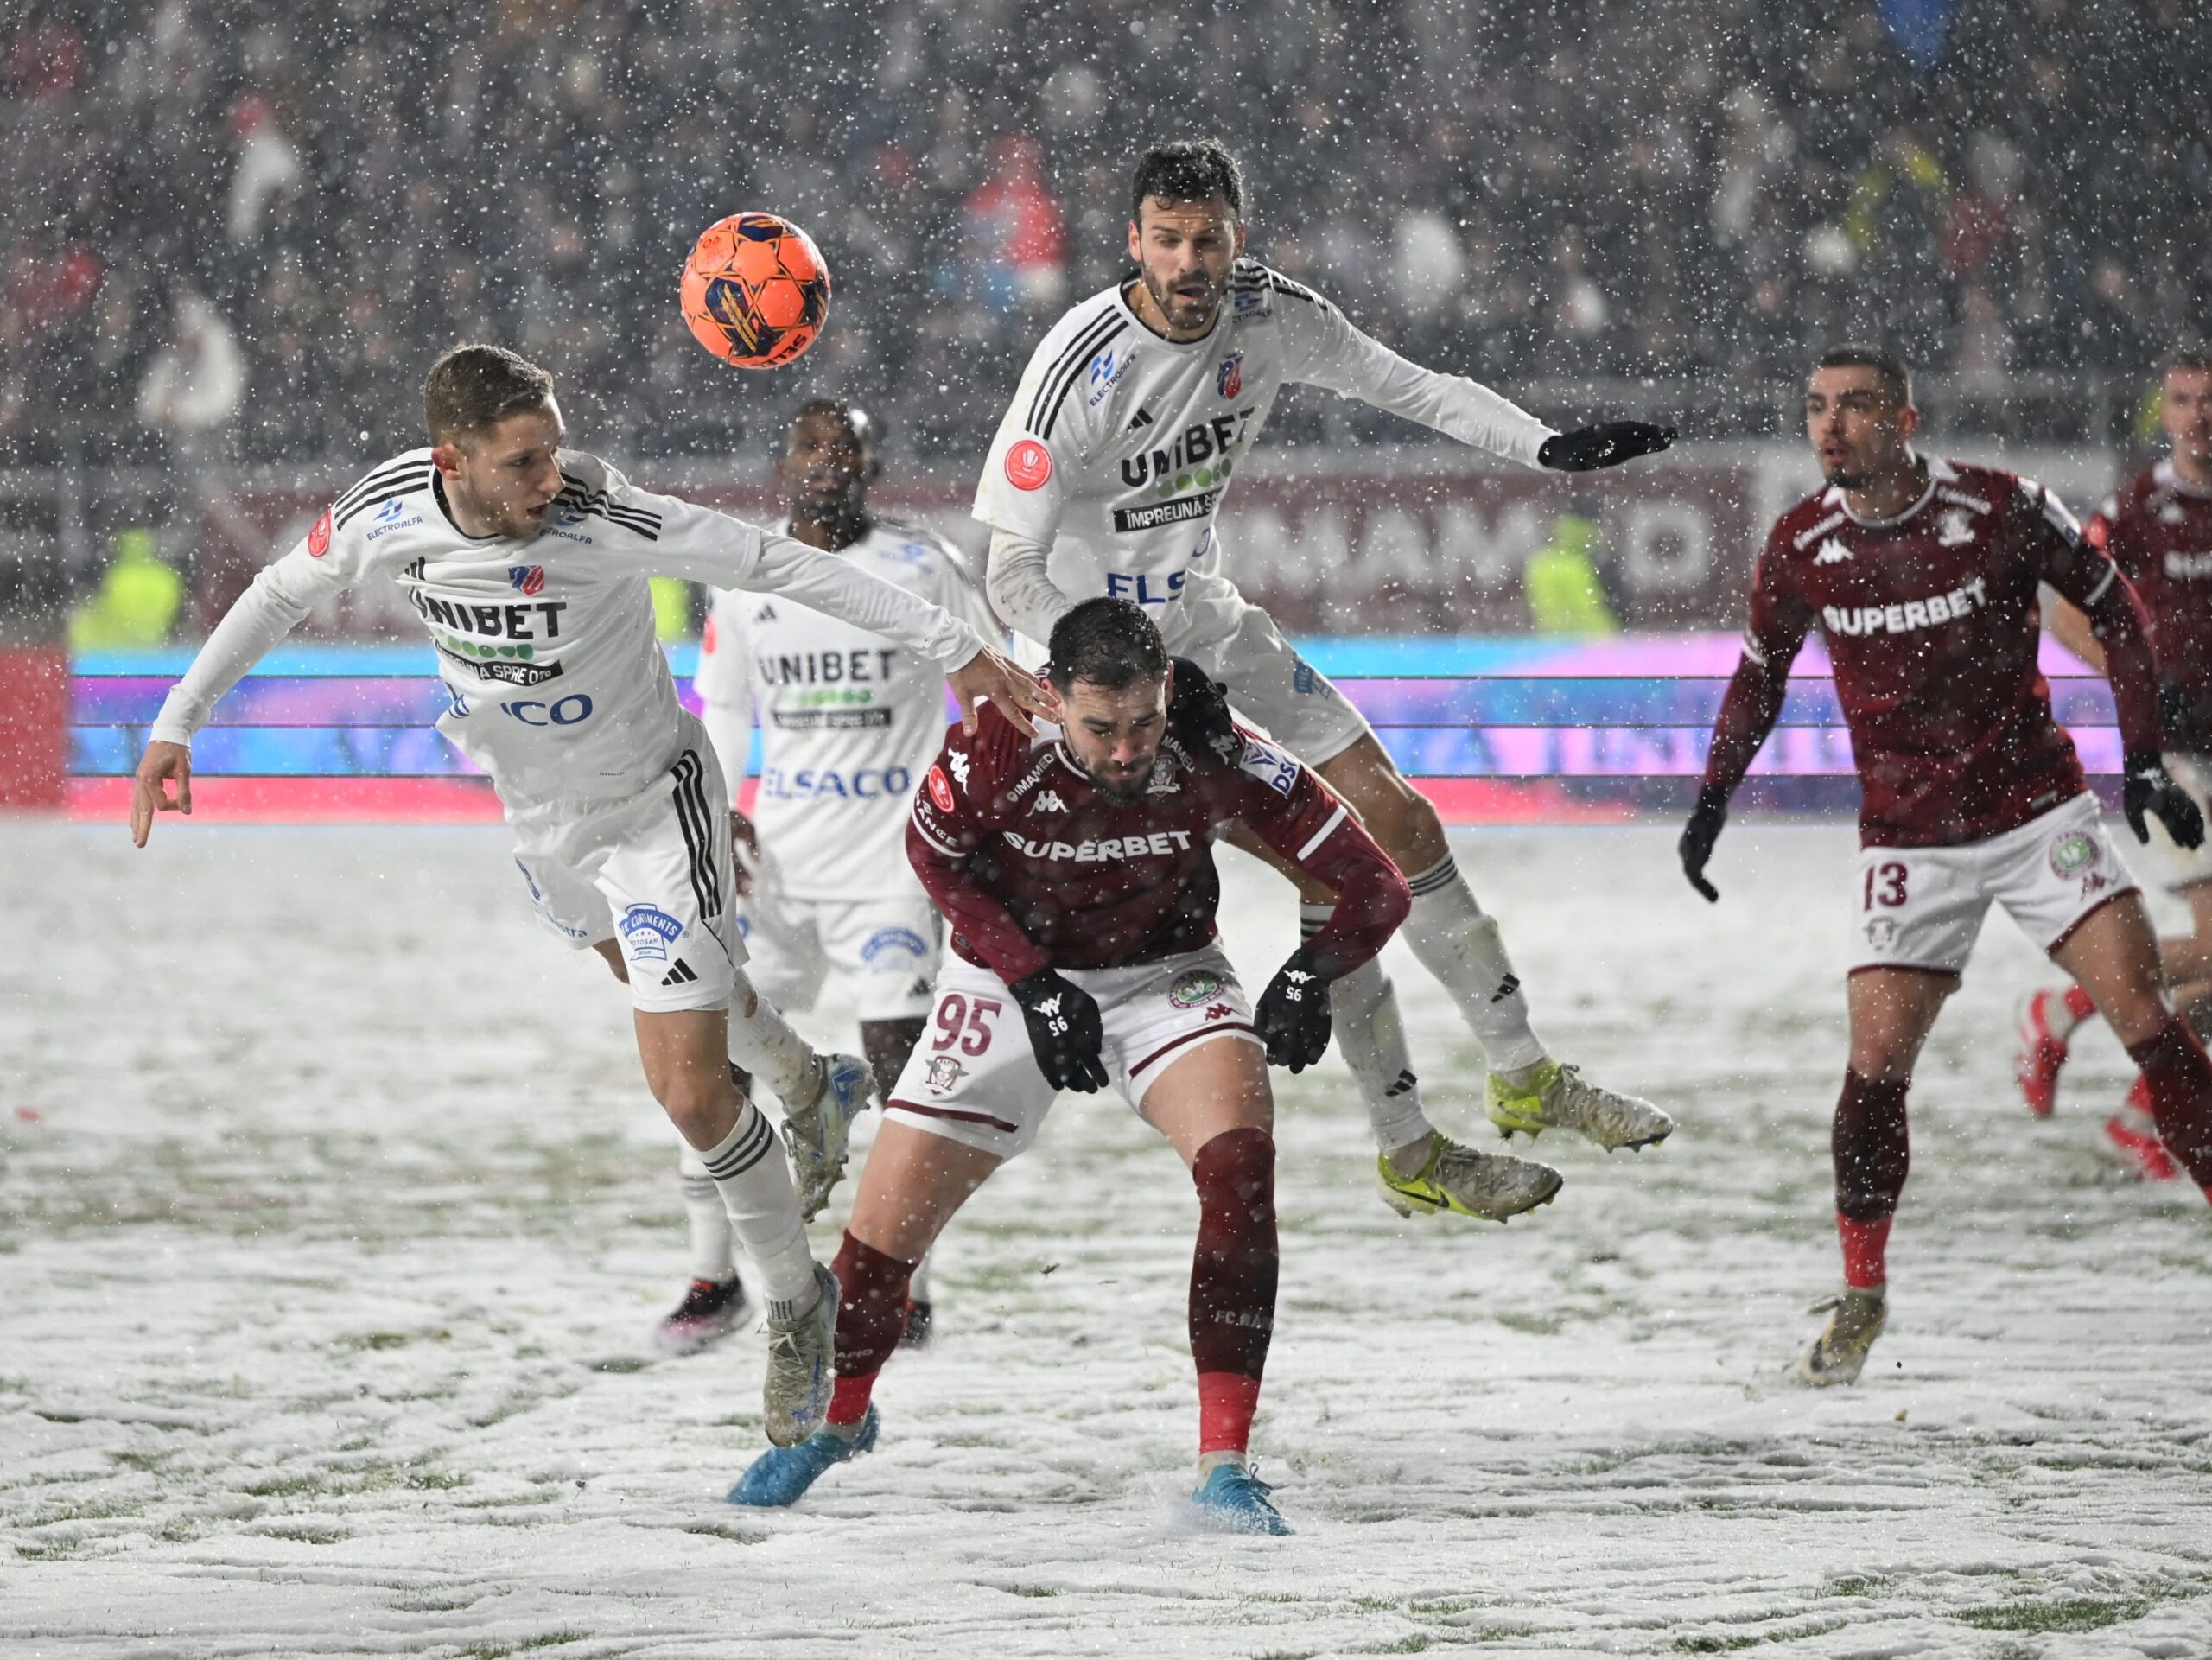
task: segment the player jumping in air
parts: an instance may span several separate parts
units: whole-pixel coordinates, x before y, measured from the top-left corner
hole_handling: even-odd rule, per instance
[[[2084,988],[2145,1073],[2160,1132],[2200,1185],[2212,1185],[2212,1063],[2162,994],[2155,941],[2135,887],[2107,838],[2071,742],[2056,723],[2038,666],[2038,582],[2082,607],[2101,643],[2126,749],[2126,817],[2139,840],[2152,817],[2184,848],[2202,843],[2202,814],[2160,763],[2156,684],[2142,610],[2132,588],[2048,490],[2000,470],[1921,457],[1910,445],[1918,421],[1905,366],[1887,351],[1843,347],[1820,359],[1805,396],[1808,435],[1829,486],[1778,519],[1755,567],[1743,658],[1722,701],[1698,805],[1680,842],[1684,872],[1708,900],[1719,897],[1704,875],[1732,796],[1783,707],[1792,659],[1815,626],[1824,633],[1863,789],[1853,955],[1847,985],[1849,1060],[1834,1122],[1833,1157],[1846,1283],[1798,1372],[1816,1386],[1854,1382],[1886,1320],[1885,1245],[1909,1166],[1906,1096],[1915,1062],[1993,900]]]
[[[1191,1170],[1201,1207],[1188,1308],[1200,1404],[1198,1509],[1211,1523],[1240,1532],[1288,1532],[1245,1457],[1273,1322],[1277,1274],[1269,1061],[1298,1070],[1319,1059],[1330,1036],[1330,984],[1373,957],[1408,911],[1407,883],[1340,800],[1286,752],[1245,732],[1224,754],[1168,731],[1169,660],[1157,627],[1130,601],[1093,598],[1064,614],[1048,641],[1059,734],[1031,739],[988,715],[973,737],[952,732],[914,805],[906,845],[917,871],[950,923],[954,955],[938,976],[932,1032],[908,1062],[870,1152],[839,1257],[838,1382],[825,1428],[804,1444],[758,1459],[730,1495],[739,1504],[791,1504],[827,1468],[872,1446],[879,1427],[871,1392],[900,1334],[908,1275],[959,1206],[1004,1162],[1029,1146],[1058,1091],[1113,1088],[1169,1141]],[[1253,1008],[1216,939],[1218,880],[1209,843],[1215,827],[1240,820],[1284,858],[1338,896],[1331,920],[1297,950]]]
[[[516,836],[516,862],[541,917],[575,945],[595,948],[630,988],[646,1082],[683,1136],[702,1156],[767,1291],[770,1333],[766,1431],[779,1445],[804,1440],[827,1402],[836,1283],[810,1257],[792,1183],[766,1121],[733,1084],[729,1052],[758,1068],[765,1053],[805,1047],[746,984],[732,908],[735,881],[726,791],[703,728],[683,711],[654,632],[647,578],[659,573],[774,594],[889,636],[946,668],[968,719],[979,699],[1001,699],[1016,721],[1036,688],[956,618],[842,559],[671,497],[640,491],[598,458],[567,450],[550,375],[502,348],[464,345],[437,360],[424,383],[429,446],[391,458],[346,492],[235,602],[165,703],[136,775],[131,830],[143,847],[157,811],[190,811],[190,741],[223,694],[321,601],[380,573],[397,580],[430,634],[449,705],[439,729],[493,780]]]
[[[912,795],[943,741],[944,679],[937,666],[897,642],[773,595],[727,588],[715,593],[696,680],[705,725],[729,785],[741,866],[738,921],[753,986],[785,1014],[810,1010],[832,971],[855,990],[866,1065],[883,1085],[899,1078],[924,1028],[940,951],[938,915],[904,855],[904,835]],[[864,409],[819,400],[798,410],[776,471],[787,512],[776,531],[841,557],[969,622],[988,639],[999,633],[958,552],[931,532],[873,517],[866,498],[879,469],[880,429]],[[745,1307],[726,1211],[696,1152],[685,1149],[681,1168],[693,1249],[692,1284],[658,1333],[663,1348],[688,1351],[732,1328]],[[801,1211],[810,1219],[843,1167],[848,1116],[829,1125],[831,1146],[818,1181],[802,1182]],[[761,779],[751,822],[735,815],[735,795],[753,741],[758,707]],[[927,1290],[918,1270],[907,1341],[925,1340],[931,1317]],[[828,1063],[842,1077],[861,1069],[854,1057],[835,1056]]]
[[[1233,471],[1245,465],[1282,385],[1295,381],[1326,386],[1531,467],[1576,471],[1614,465],[1670,444],[1670,429],[1621,421],[1561,436],[1481,385],[1415,366],[1351,326],[1332,303],[1245,255],[1244,185],[1235,159],[1211,141],[1154,146],[1139,161],[1131,191],[1128,245],[1135,271],[1066,314],[1035,352],[990,450],[973,512],[993,530],[987,586],[997,614],[1019,633],[1041,642],[1075,603],[1091,595],[1125,598],[1147,608],[1174,651],[1226,684],[1232,702],[1337,790],[1408,876],[1414,904],[1404,933],[1417,957],[1447,989],[1486,1049],[1488,1115],[1510,1134],[1567,1125],[1607,1148],[1639,1147],[1663,1139],[1672,1122],[1649,1103],[1602,1089],[1553,1059],[1529,1026],[1527,1003],[1499,933],[1458,872],[1437,813],[1402,778],[1357,710],[1288,646],[1264,612],[1245,601],[1227,574],[1216,520]],[[1510,1214],[1549,1198],[1558,1177],[1542,1166],[1475,1154],[1440,1135],[1423,1113],[1392,989],[1376,958],[1335,987],[1338,1035],[1370,1115],[1384,1199],[1404,1213]],[[1325,926],[1329,895],[1301,882],[1307,928]]]
[[[2212,799],[2212,350],[2199,347],[2176,351],[2163,372],[2162,422],[2171,455],[2107,499],[2083,527],[2086,539],[2106,552],[2136,589],[2147,615],[2158,671],[2162,739],[2169,771],[2202,809]],[[2201,1036],[2212,1027],[2212,847],[2182,848],[2154,824],[2150,846],[2167,884],[2190,907],[2193,932],[2158,942],[2162,970],[2177,1006]],[[2088,995],[2077,985],[2033,993],[2024,1005],[2016,1072],[2027,1104],[2040,1116],[2050,1113],[2072,1032],[2094,1012]],[[2178,1173],[2156,1132],[2145,1081],[2139,1076],[2120,1110],[2106,1120],[2105,1135],[2132,1171],[2149,1180],[2171,1179]],[[2051,629],[2075,654],[2101,671],[2106,658],[2085,617],[2071,605],[2060,604],[2051,615]]]

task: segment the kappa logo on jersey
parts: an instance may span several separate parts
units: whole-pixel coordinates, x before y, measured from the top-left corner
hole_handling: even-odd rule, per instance
[[[925,778],[926,792],[931,802],[940,812],[950,813],[954,811],[955,803],[951,786],[941,767],[933,765]]]
[[[518,565],[507,567],[507,576],[512,586],[518,591],[526,595],[533,596],[543,591],[545,581],[545,573],[543,565]]]
[[[333,518],[331,513],[327,508],[316,520],[308,533],[306,544],[311,557],[321,558],[327,555],[330,546],[333,531]]]
[[[639,904],[629,906],[618,924],[632,957],[640,961],[668,961],[670,945],[683,936],[686,928],[679,919],[650,904]]]
[[[1061,862],[1091,863],[1128,862],[1147,857],[1171,857],[1191,846],[1192,837],[1185,830],[1171,830],[1075,843],[1055,841],[1033,841],[1009,829],[1001,832],[1004,841],[1028,858]]]
[[[1986,579],[1978,576],[1967,586],[1920,600],[1884,606],[1849,607],[1823,607],[1821,615],[1828,632],[1852,637],[1913,632],[1960,620],[1986,607]]]
[[[1207,1008],[1203,1017],[1207,1023],[1232,1017],[1235,1012],[1232,1006],[1224,1002],[1217,1002]]]
[[[1824,565],[1847,562],[1853,558],[1851,550],[1839,540],[1832,537],[1816,550],[1814,559],[1815,565]]]
[[[1004,464],[1005,475],[1017,489],[1033,491],[1041,487],[1052,477],[1053,464],[1050,451],[1036,439],[1025,438],[1014,444],[1007,451]]]
[[[928,955],[928,945],[918,933],[905,927],[893,926],[879,929],[861,947],[860,957],[864,963],[874,964],[878,957],[887,953],[895,953],[906,958],[917,958]],[[887,971],[904,972],[907,964],[886,964]]]
[[[1962,545],[1973,542],[1974,531],[1965,511],[1955,508],[1947,511],[1939,517],[1937,540],[1940,545],[1948,547]]]
[[[969,780],[971,762],[964,753],[955,751],[948,755],[946,764],[952,776],[963,793],[967,791]]]
[[[1167,995],[1171,1005],[1181,1010],[1194,1008],[1215,997],[1221,989],[1222,983],[1219,975],[1204,970],[1192,970],[1179,976]]]
[[[1299,773],[1299,764],[1284,752],[1261,739],[1247,737],[1238,768],[1287,798],[1292,792]]]
[[[1224,399],[1233,400],[1240,394],[1242,388],[1243,352],[1232,353],[1222,360],[1217,370],[1217,393]]]
[[[1046,813],[1065,814],[1067,811],[1065,804],[1054,791],[1047,789],[1040,792],[1033,804],[1030,811],[1033,815]]]

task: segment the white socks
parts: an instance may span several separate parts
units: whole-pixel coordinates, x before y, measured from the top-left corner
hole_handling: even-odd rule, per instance
[[[787,1112],[810,1103],[824,1076],[822,1060],[769,1002],[761,996],[740,971],[728,1017],[728,1048],[730,1059],[774,1095]]]
[[[787,1320],[813,1305],[818,1298],[813,1261],[798,1212],[796,1193],[782,1149],[765,1117],[749,1102],[741,1106],[735,1126],[717,1145],[699,1152],[700,1161],[719,1193],[732,1230],[760,1275],[771,1319]]]
[[[1356,1080],[1378,1148],[1386,1154],[1418,1142],[1434,1129],[1423,1110],[1393,988],[1377,956],[1332,984],[1331,1006],[1334,1038]],[[1333,902],[1301,904],[1301,936],[1309,939],[1321,930],[1333,909]]]
[[[1414,896],[1410,914],[1400,932],[1421,964],[1445,986],[1484,1046],[1491,1070],[1509,1074],[1523,1072],[1549,1058],[1529,1026],[1526,1000],[1507,957],[1496,920],[1482,913],[1449,854],[1427,870],[1408,878]]]
[[[915,1265],[909,1277],[907,1297],[909,1301],[915,1303],[925,1303],[930,1301],[930,1260],[926,1256],[922,1262]]]
[[[727,1282],[735,1273],[733,1238],[728,1212],[716,1184],[696,1151],[685,1146],[678,1163],[690,1240],[690,1278],[718,1283]]]

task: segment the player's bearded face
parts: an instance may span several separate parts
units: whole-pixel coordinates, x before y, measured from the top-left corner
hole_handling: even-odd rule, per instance
[[[1143,287],[1175,334],[1200,334],[1211,328],[1224,296],[1233,265],[1243,247],[1243,232],[1224,199],[1216,197],[1205,202],[1169,202],[1156,197],[1146,198],[1139,221],[1129,227],[1129,253],[1139,264]]]
[[[1166,686],[1165,680],[1142,680],[1113,690],[1077,679],[1059,696],[1064,740],[1080,768],[1106,796],[1122,803],[1142,798],[1150,782],[1166,726]]]
[[[1804,398],[1808,435],[1827,483],[1848,490],[1863,488],[1876,477],[1897,465],[1916,423],[1916,410],[1897,402],[1893,392],[1874,371],[1856,366],[1815,371]]]
[[[544,409],[518,411],[469,436],[437,446],[434,455],[450,503],[462,530],[468,534],[533,538],[545,525],[553,499],[563,486],[556,454],[565,431],[556,406],[550,401]]]

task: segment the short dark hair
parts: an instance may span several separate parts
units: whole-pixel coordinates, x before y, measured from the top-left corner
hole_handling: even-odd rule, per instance
[[[1859,344],[1846,344],[1826,350],[1816,361],[1815,369],[1861,367],[1874,371],[1898,406],[1907,406],[1912,403],[1911,372],[1901,356],[1885,348]]]
[[[867,462],[872,467],[879,466],[884,435],[884,423],[867,408],[854,401],[823,396],[805,402],[795,410],[786,431],[786,442],[800,422],[815,416],[833,416],[842,420],[857,440]]]
[[[1168,671],[1168,653],[1156,625],[1138,605],[1120,598],[1097,597],[1082,601],[1064,614],[1052,628],[1048,646],[1050,682],[1064,696],[1077,680],[1109,690],[1118,690],[1142,681],[1164,680]]]
[[[424,421],[432,443],[442,443],[483,430],[508,416],[526,410],[548,408],[553,397],[553,378],[550,373],[511,351],[490,344],[473,343],[454,347],[434,363],[423,383]]]
[[[2212,345],[2202,340],[2191,340],[2177,343],[2168,353],[2162,366],[2162,373],[2175,370],[2212,371]]]
[[[1146,150],[1137,163],[1131,188],[1130,219],[1140,223],[1142,205],[1149,196],[1170,202],[1205,202],[1217,195],[1226,199],[1234,218],[1243,218],[1244,185],[1241,169],[1230,151],[1217,140],[1211,138],[1154,144]]]

